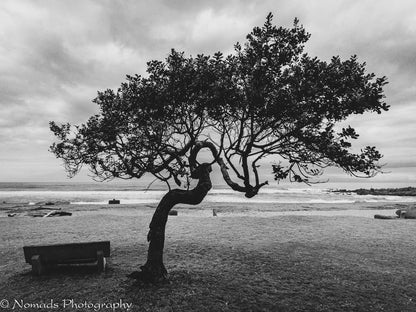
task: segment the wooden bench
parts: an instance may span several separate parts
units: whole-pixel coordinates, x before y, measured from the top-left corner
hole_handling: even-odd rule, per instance
[[[100,241],[98,242],[75,243],[47,245],[25,246],[23,247],[26,263],[32,264],[32,272],[36,275],[41,275],[47,266],[62,264],[77,264],[97,262],[98,271],[104,271],[106,266],[106,258],[110,256],[110,241]]]

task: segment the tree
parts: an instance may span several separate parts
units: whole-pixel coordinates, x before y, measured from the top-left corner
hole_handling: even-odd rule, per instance
[[[276,180],[285,179],[297,182],[313,183],[327,166],[336,166],[353,175],[371,177],[381,170],[379,163],[381,156],[375,147],[366,147],[359,151],[353,150],[351,142],[359,137],[352,126],[342,128],[338,125],[350,115],[385,111],[389,109],[384,101],[383,86],[387,83],[385,78],[366,73],[365,63],[358,63],[356,55],[344,61],[334,56],[329,62],[310,57],[302,50],[310,36],[295,18],[293,28],[276,27],[272,23],[271,12],[262,27],[254,27],[244,45],[236,44],[234,54],[225,57],[219,52],[211,56],[187,57],[173,49],[165,61],[148,61],[147,76],[129,76],[117,91],[109,90],[99,92],[94,101],[101,111],[79,127],[51,122],[49,126],[59,141],[51,145],[51,151],[62,160],[69,175],[73,176],[86,164],[98,180],[141,178],[146,172],[167,183],[169,190],[159,203],[150,224],[148,236],[149,245],[147,262],[141,267],[141,278],[152,281],[165,280],[167,272],[163,263],[165,227],[170,209],[178,203],[196,205],[202,201],[211,187],[210,174],[212,164],[218,164],[225,182],[235,191],[244,193],[246,197],[254,197],[267,182],[261,180],[258,169],[260,159],[274,156],[275,162],[272,169]],[[213,154],[211,163],[200,163],[197,158],[203,148]],[[170,183],[174,182],[180,186],[185,179],[185,188],[171,189]],[[193,180],[199,181],[194,188],[190,189]]]

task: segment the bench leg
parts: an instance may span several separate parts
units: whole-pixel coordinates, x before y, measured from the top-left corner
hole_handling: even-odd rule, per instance
[[[105,259],[103,251],[99,250],[101,251],[97,251],[97,262],[98,270],[101,272],[105,271],[106,265],[106,257]]]
[[[41,259],[39,255],[35,255],[31,257],[32,271],[33,274],[35,275],[39,275],[43,274],[44,270],[44,268],[41,262]]]

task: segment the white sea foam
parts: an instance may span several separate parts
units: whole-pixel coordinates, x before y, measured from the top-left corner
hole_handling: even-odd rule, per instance
[[[320,203],[363,203],[386,202],[416,202],[416,197],[396,196],[388,196],[358,195],[354,193],[335,193],[325,189],[307,188],[279,189],[270,187],[262,189],[257,196],[249,199],[242,194],[229,189],[214,189],[210,191],[205,199],[205,202],[222,203]],[[45,202],[49,201],[56,202],[69,202],[73,204],[107,204],[109,200],[114,198],[120,200],[122,204],[145,204],[158,203],[166,192],[161,190],[150,190],[146,191],[140,190],[130,190],[111,189],[107,190],[87,190],[83,191],[77,190],[0,190],[0,202],[13,203],[30,203]]]

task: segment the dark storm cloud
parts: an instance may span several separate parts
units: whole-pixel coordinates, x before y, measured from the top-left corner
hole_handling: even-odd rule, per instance
[[[416,48],[416,23],[415,4],[411,1],[401,1],[399,5],[393,5],[388,1],[381,1],[370,0],[366,1],[339,1],[331,3],[326,1],[312,1],[308,2],[298,1],[301,20],[312,34],[308,47],[312,54],[328,59],[333,55],[339,55],[345,59],[356,53],[360,62],[366,62],[370,72],[374,72],[378,76],[387,76],[389,81],[386,91],[389,101],[394,105],[399,105],[411,101],[416,92],[415,88],[409,82],[416,74],[416,56],[414,52]]]
[[[118,87],[127,74],[144,74],[147,60],[166,58],[171,48],[194,55],[200,53],[211,54],[217,51],[232,53],[234,43],[244,41],[246,35],[254,26],[262,24],[268,12],[275,13],[275,23],[290,27],[295,16],[313,36],[305,48],[309,54],[325,59],[338,54],[345,58],[357,53],[360,61],[367,61],[369,71],[388,76],[390,83],[386,88],[386,101],[392,106],[390,112],[380,115],[359,116],[351,120],[361,132],[360,142],[364,145],[378,145],[390,166],[413,163],[409,159],[416,156],[416,129],[414,124],[416,89],[413,82],[416,77],[415,55],[416,45],[416,5],[411,1],[401,1],[397,6],[388,1],[309,1],[305,0],[281,1],[220,1],[168,0],[150,1],[74,0],[70,1],[46,0],[24,0],[14,1],[2,0],[0,4],[0,143],[2,147],[0,157],[1,180],[11,179],[13,171],[22,180],[26,179],[27,172],[19,172],[18,163],[26,159],[31,166],[39,158],[38,166],[33,166],[33,177],[46,176],[40,171],[51,172],[50,181],[63,176],[55,176],[59,165],[47,151],[53,139],[48,129],[48,121],[81,123],[98,110],[91,101],[99,90]],[[19,157],[19,162],[10,160]]]

